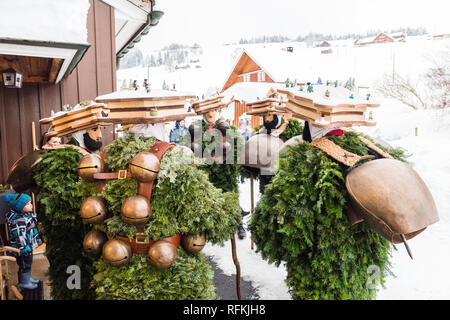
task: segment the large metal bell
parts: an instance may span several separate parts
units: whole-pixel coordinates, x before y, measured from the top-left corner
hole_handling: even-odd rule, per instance
[[[86,253],[94,257],[99,257],[102,252],[103,247],[105,243],[106,243],[108,239],[105,233],[97,230],[91,230],[85,235],[83,243],[83,247]]]
[[[283,144],[283,142],[280,138],[265,134],[257,134],[248,140],[245,145],[245,158],[243,162],[245,166],[256,168],[265,169],[272,171],[276,160],[278,159],[280,149]]]
[[[97,224],[101,224],[105,221],[107,214],[107,209],[104,202],[103,198],[95,196],[93,196],[85,199],[82,203],[80,209],[80,214],[82,219],[84,223]]]
[[[154,154],[150,152],[141,152],[131,159],[129,168],[131,173],[132,177],[139,181],[144,183],[154,181],[157,177],[160,167],[160,162],[158,158]]]
[[[150,248],[148,252],[148,259],[150,264],[154,267],[158,269],[166,269],[170,267],[176,260],[178,255],[177,251],[177,247],[173,244],[167,241],[159,240],[154,243]]]
[[[367,162],[351,171],[346,178],[346,186],[354,208],[375,231],[394,243],[403,243],[403,235],[407,241],[420,233],[429,225],[439,221],[436,205],[429,190],[421,178],[409,165],[397,160],[389,159],[379,159]]]
[[[192,254],[195,254],[201,251],[204,247],[206,243],[206,236],[203,234],[199,234],[197,235],[183,235],[181,240],[181,244],[183,248],[183,249]]]
[[[197,135],[202,136],[202,127],[200,123],[194,122],[189,126],[188,130],[191,137],[191,141],[193,141],[196,134]]]
[[[129,243],[125,241],[116,239],[109,239],[104,245],[102,251],[102,257],[106,263],[110,265],[115,267],[119,267],[125,265],[130,260],[132,255],[132,251],[131,247]]]
[[[35,185],[33,178],[33,169],[42,159],[41,154],[46,152],[42,150],[36,150],[22,157],[15,162],[12,167],[7,178],[7,183],[11,185],[16,192],[23,192],[28,189]]]
[[[96,173],[100,173],[104,171],[105,167],[104,161],[99,155],[95,154],[87,154],[80,159],[77,169],[79,174],[82,179],[88,182],[95,182],[94,175]]]
[[[121,208],[121,212],[122,218],[125,222],[129,224],[136,225],[145,224],[150,219],[151,213],[151,208],[149,200],[145,197],[140,195],[136,195],[128,198],[124,201]]]
[[[298,135],[291,138],[285,142],[284,143],[281,147],[279,151],[280,155],[281,154],[286,152],[288,148],[286,147],[290,146],[293,147],[299,144],[304,142],[302,135]]]

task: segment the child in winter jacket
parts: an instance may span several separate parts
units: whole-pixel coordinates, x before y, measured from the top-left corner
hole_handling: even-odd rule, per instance
[[[10,205],[11,209],[6,218],[7,218],[8,231],[10,239],[9,245],[20,250],[20,254],[16,255],[16,260],[19,267],[18,276],[19,282],[22,289],[27,289],[31,290],[37,288],[39,280],[31,278],[31,268],[33,260],[33,250],[42,244],[37,227],[37,222],[33,210],[33,206],[31,201],[31,197],[23,193],[19,194],[7,194],[4,199]]]

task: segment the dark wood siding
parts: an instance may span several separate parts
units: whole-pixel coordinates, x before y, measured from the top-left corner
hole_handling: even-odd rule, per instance
[[[61,110],[62,105],[68,104],[72,106],[84,100],[92,100],[99,95],[116,91],[116,70],[114,16],[114,9],[100,0],[90,0],[90,7],[87,18],[88,42],[91,46],[75,70],[66,78],[56,85],[26,83],[21,89],[7,89],[0,85],[0,183],[4,183],[10,168],[15,161],[23,155],[33,150],[32,142],[31,123],[35,121],[37,143],[39,143],[42,134],[46,132],[48,126],[39,126],[39,119],[50,116],[52,110],[57,111]],[[105,145],[112,141],[114,137],[113,129],[110,127],[103,130],[103,140]]]

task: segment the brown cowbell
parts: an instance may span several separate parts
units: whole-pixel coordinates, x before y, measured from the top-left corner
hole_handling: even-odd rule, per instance
[[[389,159],[380,159],[367,162],[351,171],[346,178],[346,186],[354,208],[374,230],[395,244],[403,242],[402,235],[407,241],[423,231],[427,226],[439,221],[437,209],[431,193],[421,178],[409,165],[397,160]]]

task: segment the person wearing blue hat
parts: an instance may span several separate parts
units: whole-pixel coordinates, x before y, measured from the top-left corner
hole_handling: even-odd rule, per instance
[[[9,245],[20,250],[20,253],[16,255],[16,260],[19,267],[18,277],[21,288],[30,290],[35,289],[38,287],[39,280],[31,278],[31,268],[33,261],[33,250],[42,244],[38,229],[35,215],[33,211],[33,207],[30,196],[21,192],[20,194],[6,194],[4,198],[5,202],[8,203],[11,209],[6,217],[9,236],[10,236]]]

